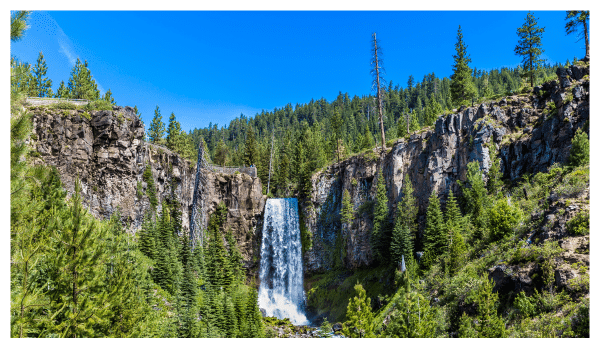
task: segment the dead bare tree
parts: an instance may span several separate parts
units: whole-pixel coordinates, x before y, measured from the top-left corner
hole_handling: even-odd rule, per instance
[[[371,63],[372,67],[371,73],[374,77],[373,82],[373,86],[377,93],[377,101],[379,117],[380,124],[380,128],[382,143],[382,154],[385,150],[385,134],[383,122],[383,95],[381,91],[382,82],[384,81],[382,77],[382,73],[384,73],[383,62],[381,59],[382,53],[380,45],[379,45],[376,37],[376,33],[373,33],[372,48],[373,57]]]

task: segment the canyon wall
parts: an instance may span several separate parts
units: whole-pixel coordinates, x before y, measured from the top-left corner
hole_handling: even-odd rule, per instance
[[[74,192],[75,179],[80,178],[83,202],[91,214],[98,218],[109,218],[118,208],[129,232],[138,231],[145,215],[151,208],[146,185],[142,177],[146,166],[150,165],[157,192],[160,213],[160,203],[173,194],[181,202],[182,221],[184,229],[189,226],[195,180],[196,164],[163,147],[146,143],[144,139],[144,126],[131,107],[113,107],[112,111],[92,111],[55,109],[45,106],[28,106],[33,113],[33,133],[30,141],[34,162],[55,166],[69,195]],[[202,169],[207,179],[205,213],[210,214],[220,202],[226,203],[229,211],[224,231],[231,230],[237,239],[248,268],[256,269],[259,261],[262,218],[266,196],[262,196],[262,186],[259,178],[243,173],[223,173]]]
[[[491,167],[490,152],[496,149],[505,179],[516,180],[526,173],[534,173],[545,170],[554,163],[568,160],[572,137],[577,129],[588,126],[589,114],[589,67],[572,66],[568,69],[558,68],[558,79],[535,88],[530,92],[519,95],[510,96],[474,107],[463,107],[456,112],[438,117],[434,127],[420,131],[398,141],[382,155],[372,150],[328,167],[312,176],[312,195],[301,203],[304,223],[312,237],[310,249],[306,250],[304,257],[306,272],[311,273],[323,272],[334,267],[353,269],[370,265],[373,260],[370,244],[370,237],[372,230],[372,209],[375,196],[378,172],[382,172],[388,194],[388,207],[393,218],[396,213],[396,206],[402,197],[401,191],[406,174],[410,177],[420,212],[420,224],[424,225],[424,212],[433,189],[444,202],[450,188],[456,195],[460,193],[457,181],[466,179],[467,164],[472,161],[478,161],[485,175]],[[341,224],[339,215],[341,207],[342,193],[345,189],[349,191],[357,218],[350,224]]]

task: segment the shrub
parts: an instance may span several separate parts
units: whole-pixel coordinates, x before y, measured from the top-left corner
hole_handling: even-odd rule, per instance
[[[50,106],[51,109],[66,109],[73,110],[77,109],[77,107],[74,103],[65,101],[60,101],[56,103],[55,103]]]
[[[91,115],[86,111],[85,111],[80,114],[83,118],[84,118],[88,120],[88,121],[91,120]]]
[[[514,301],[514,306],[523,316],[528,317],[532,317],[537,315],[538,310],[534,299],[527,297],[522,290],[517,296]]]
[[[113,110],[112,105],[112,104],[106,101],[102,100],[93,100],[95,101],[91,101],[86,105],[85,105],[84,109],[88,111],[108,110],[111,111]]]
[[[577,215],[567,222],[567,231],[574,235],[585,235],[589,233],[589,212],[586,210],[577,214]]]
[[[510,205],[506,199],[500,199],[489,211],[489,220],[491,240],[497,240],[503,238],[517,225],[521,217],[519,209]]]
[[[572,145],[570,153],[569,161],[571,165],[576,166],[584,165],[589,163],[589,142],[588,135],[580,129],[578,129],[575,134],[572,140]]]

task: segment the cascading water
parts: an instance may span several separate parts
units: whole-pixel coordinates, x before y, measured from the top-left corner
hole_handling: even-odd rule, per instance
[[[288,318],[296,325],[308,325],[309,323],[303,311],[304,302],[303,273],[297,199],[293,198],[286,199],[268,199],[266,203],[262,237],[260,271],[260,283],[258,299],[260,308],[265,310],[267,316],[274,316],[280,319]]]

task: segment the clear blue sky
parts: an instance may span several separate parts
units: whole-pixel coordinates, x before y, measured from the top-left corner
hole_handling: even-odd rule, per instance
[[[430,71],[441,77],[450,76],[458,25],[462,26],[464,38],[472,60],[471,67],[488,70],[503,66],[516,67],[521,60],[513,54],[517,40],[516,29],[522,25],[527,13],[514,11],[416,12],[412,11],[364,12],[349,11],[345,12],[155,12],[52,11],[32,13],[29,23],[30,27],[22,41],[11,43],[11,54],[34,65],[40,50],[44,53],[55,92],[61,80],[67,81],[76,58],[86,59],[102,93],[110,88],[119,105],[138,106],[147,128],[152,118],[155,106],[159,105],[165,124],[173,111],[184,130],[207,126],[211,122],[222,126],[241,113],[248,116],[288,104],[305,103],[322,97],[333,101],[339,92],[360,96],[371,93],[370,58],[371,33],[376,32],[384,52],[386,79],[404,87],[411,73],[418,82]],[[544,57],[551,62],[561,62],[585,55],[584,42],[574,35],[566,36],[564,29],[565,11],[537,11],[538,24],[546,29],[543,38]]]

